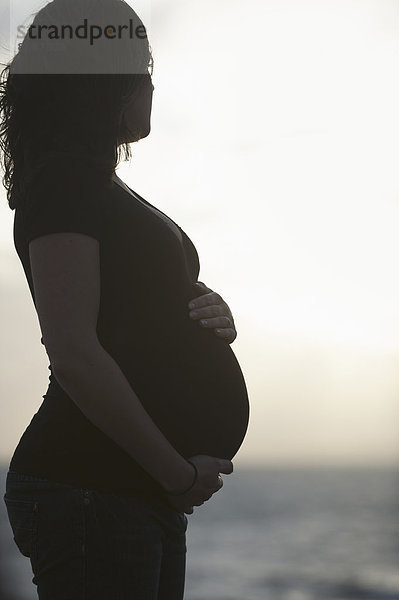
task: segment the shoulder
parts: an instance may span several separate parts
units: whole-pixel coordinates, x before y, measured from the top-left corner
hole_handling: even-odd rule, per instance
[[[106,195],[110,193],[110,184],[106,182],[97,169],[77,161],[60,161],[52,160],[35,172],[30,179],[25,196],[24,209],[24,222],[25,236],[28,241],[45,233],[66,232],[86,233],[98,239],[101,238],[104,199]]]

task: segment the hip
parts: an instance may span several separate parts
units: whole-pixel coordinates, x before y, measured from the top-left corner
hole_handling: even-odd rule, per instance
[[[156,501],[138,496],[126,496],[113,492],[103,492],[56,482],[33,475],[20,473],[10,469],[7,474],[4,500],[15,544],[22,555],[29,557],[34,575],[32,582],[37,585],[40,598],[51,598],[62,589],[66,597],[110,597],[119,584],[127,597],[140,589],[141,573],[146,568],[152,581],[159,566],[159,548],[171,549],[181,557],[180,564],[183,563],[186,546],[185,536],[188,522],[186,515]],[[101,595],[107,586],[107,595]]]

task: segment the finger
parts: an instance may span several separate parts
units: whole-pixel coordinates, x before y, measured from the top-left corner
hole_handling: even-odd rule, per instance
[[[226,459],[219,459],[219,472],[226,474],[229,474],[233,472],[233,464],[230,460]]]
[[[207,318],[224,317],[230,321],[228,323],[231,327],[232,321],[230,316],[225,309],[224,305],[218,304],[213,304],[205,307],[197,307],[189,312],[189,316],[192,318]]]
[[[222,304],[212,305],[201,307],[197,307],[189,312],[189,317],[194,320],[209,319],[219,319],[218,321],[214,320],[210,323],[201,323],[202,325],[209,326],[214,328],[218,326],[222,328],[232,328],[235,332],[235,326],[234,319],[228,306],[223,302]]]
[[[234,330],[230,328],[223,328],[221,329],[217,328],[219,329],[214,329],[214,333],[218,337],[227,341],[230,343],[234,341],[235,340],[237,336],[237,332]]]
[[[217,293],[212,291],[213,292],[207,293],[192,299],[189,303],[189,308],[199,308],[204,306],[213,305],[218,305],[223,303],[224,301],[221,296]]]
[[[221,317],[205,318],[201,318],[199,322],[202,326],[210,328],[231,329],[232,329],[232,325],[230,320],[228,317],[222,316]]]
[[[195,290],[200,292],[201,293],[208,293],[213,291],[212,289],[206,286],[203,282],[198,281],[193,284]]]
[[[201,296],[206,295],[213,292],[214,291],[201,282],[196,282],[193,286],[194,289],[196,293],[196,297],[192,299],[192,302],[195,302],[196,299]]]
[[[203,296],[198,296],[190,300],[188,305],[191,310],[199,308],[202,306],[206,306],[212,304],[213,302],[211,296],[212,295],[205,293],[207,294],[201,295]]]
[[[219,475],[212,489],[213,492],[212,495],[218,492],[223,486],[223,481],[220,475]]]

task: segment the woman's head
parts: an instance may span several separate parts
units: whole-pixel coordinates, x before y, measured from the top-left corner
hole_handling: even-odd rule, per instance
[[[17,53],[1,74],[0,93],[0,146],[2,151],[3,183],[6,188],[10,208],[16,208],[22,199],[32,177],[51,160],[67,162],[69,156],[79,157],[83,164],[91,165],[105,182],[109,182],[124,152],[124,159],[131,158],[130,142],[137,141],[149,134],[152,97],[152,56],[144,26],[138,16],[124,0],[54,0],[38,12]]]

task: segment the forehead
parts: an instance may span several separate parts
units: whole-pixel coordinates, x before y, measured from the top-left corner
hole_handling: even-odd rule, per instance
[[[153,63],[146,27],[134,10],[125,2],[108,0],[95,2],[86,0],[75,2],[51,2],[36,14],[24,37],[17,54],[12,62],[13,73],[40,74],[146,74]]]

